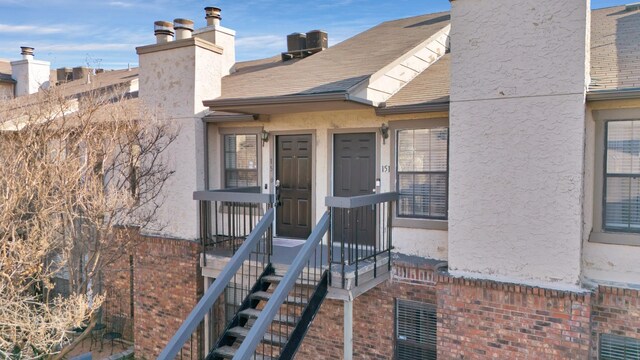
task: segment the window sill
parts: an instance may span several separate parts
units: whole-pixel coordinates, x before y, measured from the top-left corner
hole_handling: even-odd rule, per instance
[[[598,243],[618,245],[635,246],[640,246],[640,234],[617,233],[615,232],[594,232],[590,233],[589,242]]]
[[[409,218],[405,218],[393,217],[393,227],[411,228],[448,231],[448,220],[437,220],[423,219]]]

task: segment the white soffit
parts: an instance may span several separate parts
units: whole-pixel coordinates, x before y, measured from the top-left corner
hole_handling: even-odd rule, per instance
[[[423,42],[394,61],[381,69],[375,73],[366,80],[349,89],[348,93],[355,97],[371,101],[376,106],[381,103],[386,101],[406,85],[418,75],[424,71],[444,55],[449,47],[449,36],[451,25],[449,24]]]

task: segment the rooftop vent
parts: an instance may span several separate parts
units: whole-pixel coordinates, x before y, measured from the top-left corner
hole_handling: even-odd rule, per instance
[[[174,19],[174,27],[176,34],[176,40],[186,39],[192,37],[192,33],[194,29],[194,22],[191,20],[178,18],[180,19]]]
[[[221,18],[221,9],[217,7],[215,7],[209,6],[211,7],[206,7],[204,8],[205,12],[205,18],[207,22],[207,26],[220,26]]]
[[[73,80],[73,72],[72,68],[67,67],[57,68],[56,73],[57,83],[60,84],[68,82]]]
[[[173,41],[174,35],[174,27],[173,23],[164,21],[154,21],[154,34],[156,37],[156,42],[159,44],[168,42]]]
[[[23,57],[23,59],[33,59],[34,52],[34,48],[32,47],[22,46],[21,49],[21,54]]]
[[[312,30],[305,34],[301,33],[294,33],[287,36],[287,52],[282,53],[282,57],[283,61],[290,60],[296,58],[303,58],[314,54],[328,48],[328,36],[327,32],[320,30]]]
[[[635,2],[637,3],[626,4],[625,6],[625,10],[627,11],[631,11],[640,10],[640,2]]]

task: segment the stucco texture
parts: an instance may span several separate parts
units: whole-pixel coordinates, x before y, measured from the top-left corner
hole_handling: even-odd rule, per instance
[[[553,0],[524,1],[457,0],[452,3],[452,60],[451,73],[449,247],[449,269],[453,274],[513,282],[535,283],[546,286],[576,288],[579,283],[581,258],[585,103],[588,14],[589,2],[583,0],[557,1]]]
[[[170,169],[174,170],[174,175],[165,185],[163,202],[157,213],[157,225],[144,230],[145,234],[152,234],[164,237],[194,240],[199,237],[198,216],[198,205],[192,195],[194,191],[204,189],[204,126],[200,117],[206,109],[202,104],[203,100],[220,96],[220,81],[213,81],[220,78],[222,58],[220,54],[194,45],[146,53],[140,55],[140,98],[147,107],[161,118],[172,123],[178,132],[178,136],[165,152],[165,160]]]
[[[275,158],[275,136],[282,134],[313,134],[315,145],[312,162],[314,169],[313,197],[314,223],[318,221],[326,210],[325,197],[332,194],[331,182],[332,170],[332,148],[330,144],[333,134],[340,132],[376,132],[378,167],[375,177],[381,179],[381,192],[391,191],[391,172],[381,172],[381,167],[392,164],[390,138],[383,143],[378,131],[382,123],[389,123],[396,120],[435,118],[447,117],[447,113],[420,114],[385,117],[376,116],[374,110],[361,110],[314,112],[272,115],[268,121],[212,125],[209,131],[209,151],[210,183],[214,188],[220,184],[221,154],[220,136],[217,129],[222,127],[236,129],[238,133],[242,133],[242,127],[249,128],[261,127],[271,134],[269,142],[263,144],[261,164],[261,186],[267,185],[269,189],[264,192],[272,192],[274,180]],[[407,228],[394,226],[393,239],[394,250],[406,254],[445,260],[447,255],[447,231]]]
[[[587,83],[585,61],[587,53],[587,14],[590,1],[578,0],[561,1],[553,0],[541,0],[533,2],[526,0],[496,1],[491,0],[452,0],[452,28],[451,32],[452,54],[452,78],[451,97],[453,101],[486,98],[520,96],[544,96],[571,93],[582,93]]]
[[[455,103],[451,107],[449,238],[449,265],[451,270],[479,275],[503,277],[512,281],[527,280],[576,285],[579,279],[582,226],[582,174],[584,111],[581,94],[544,98],[528,98],[497,101],[491,100]]]

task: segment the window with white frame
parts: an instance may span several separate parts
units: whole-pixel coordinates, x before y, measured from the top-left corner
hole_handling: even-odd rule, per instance
[[[446,126],[424,128],[402,129],[396,130],[396,164],[395,168],[396,184],[396,189],[399,194],[396,214],[397,218],[410,218],[446,220],[448,209],[448,148],[449,132]]]
[[[640,120],[615,120],[605,122],[605,145],[603,189],[603,219],[602,226],[605,231],[627,232],[636,233],[640,232]]]
[[[223,136],[224,149],[224,188],[230,188],[247,187],[258,186],[258,134],[228,134]]]

